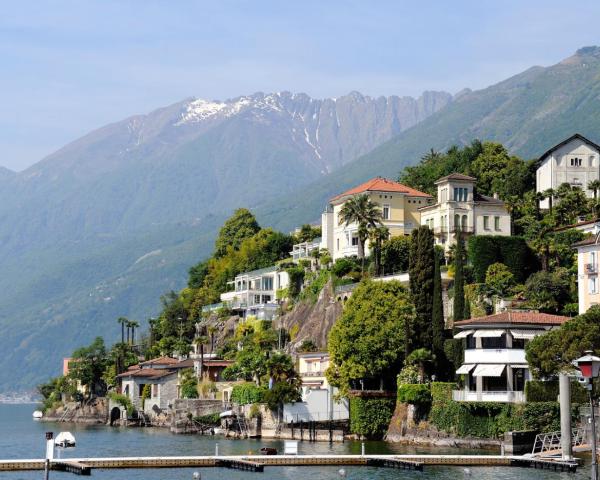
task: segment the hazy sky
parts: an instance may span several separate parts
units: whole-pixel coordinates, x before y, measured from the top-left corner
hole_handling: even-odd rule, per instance
[[[257,91],[301,91],[317,97],[337,96],[356,90],[372,95],[418,95],[425,89],[447,90],[453,93],[465,87],[481,88],[535,65],[551,65],[583,46],[600,44],[595,20],[600,18],[600,2],[591,0],[571,2],[546,0],[510,1],[452,1],[298,0],[260,1],[111,0],[31,1],[2,2],[0,28],[0,164],[19,171],[94,128],[192,96],[219,100]]]

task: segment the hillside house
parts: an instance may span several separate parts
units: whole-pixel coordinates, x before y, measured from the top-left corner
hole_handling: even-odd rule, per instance
[[[600,233],[595,233],[588,238],[574,244],[573,246],[577,251],[578,279],[577,277],[578,287],[579,314],[585,313],[591,306],[600,304],[600,286],[598,276],[599,268],[600,246]]]
[[[260,319],[271,320],[277,315],[278,310],[277,291],[287,287],[289,283],[289,276],[284,270],[280,270],[277,266],[270,267],[243,273],[236,276],[234,280],[228,283],[233,290],[221,294],[220,299],[225,304],[232,310],[238,312],[242,317],[253,316]]]
[[[464,388],[453,392],[453,400],[458,401],[479,401],[513,403],[521,403],[525,401],[525,384],[531,377],[525,354],[525,347],[529,341],[551,329],[557,328],[569,319],[568,317],[547,314],[530,311],[507,311],[497,314],[456,322],[453,326],[460,331],[453,337],[464,341],[464,364],[455,372],[464,377]]]
[[[477,179],[463,174],[454,173],[439,179],[435,182],[437,189],[437,203],[419,208],[421,219],[421,224],[426,225],[433,231],[435,238],[435,243],[443,247],[448,251],[449,247],[456,242],[456,234],[459,230],[465,235],[502,235],[507,236],[511,234],[511,223],[510,216],[503,201],[497,198],[478,194],[475,187]]]
[[[536,192],[543,192],[549,189],[557,189],[561,184],[566,183],[580,188],[591,198],[593,194],[592,190],[588,189],[588,185],[592,181],[600,179],[600,146],[581,135],[576,133],[548,150],[538,159],[536,173]],[[541,208],[549,209],[549,200],[545,199],[540,204]]]
[[[383,224],[389,229],[391,237],[409,234],[422,223],[419,208],[431,203],[433,199],[430,195],[388,179],[377,177],[336,196],[330,199],[322,216],[322,233],[321,248],[327,249],[334,261],[339,258],[358,255],[358,224],[340,223],[340,211],[347,200],[355,196],[365,194],[382,209]],[[369,254],[368,241],[365,250],[365,255]]]

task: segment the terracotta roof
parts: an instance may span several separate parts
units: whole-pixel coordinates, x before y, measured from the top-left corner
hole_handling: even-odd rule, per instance
[[[194,360],[190,359],[184,359],[186,360],[179,361],[175,364],[167,366],[169,367],[167,368],[174,368],[178,369],[185,368],[192,368],[194,365]]]
[[[483,195],[476,193],[475,192],[475,196],[474,201],[477,203],[483,203],[492,204],[503,205],[506,203],[500,199]]]
[[[388,179],[380,177],[376,177],[366,182],[351,189],[332,198],[331,201],[339,199],[343,197],[368,192],[391,192],[402,193],[408,196],[431,198],[431,195],[422,192],[410,187]]]
[[[575,139],[578,139],[593,146],[598,150],[600,150],[600,146],[578,133],[574,134],[556,145],[552,147],[540,156],[538,160],[538,165],[549,155],[554,151]]]
[[[143,378],[156,379],[176,373],[174,371],[165,369],[159,370],[151,368],[140,368],[136,370],[129,370],[117,376],[118,378],[130,377]]]
[[[477,180],[476,178],[466,175],[458,173],[453,173],[446,176],[440,178],[433,183],[436,184],[441,183],[447,180],[460,180],[474,182]]]
[[[216,367],[227,367],[233,365],[235,362],[232,360],[205,360],[203,363],[204,366],[211,367],[211,366]]]
[[[569,320],[569,317],[529,311],[506,311],[500,313],[456,322],[453,324],[457,327],[491,324],[526,324],[549,325],[560,325]]]
[[[561,231],[565,230],[574,229],[578,227],[580,227],[593,224],[600,222],[600,218],[596,218],[596,219],[585,221],[580,222],[560,227],[554,229],[554,231]]]
[[[157,358],[148,360],[140,363],[139,365],[143,366],[162,365],[171,365],[175,364],[179,362],[177,359],[170,357],[166,356],[162,356]]]

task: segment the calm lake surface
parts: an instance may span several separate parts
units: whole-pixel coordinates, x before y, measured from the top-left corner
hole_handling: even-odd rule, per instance
[[[44,456],[44,432],[68,430],[76,436],[77,448],[57,452],[62,458],[81,457],[178,455],[214,455],[215,443],[219,443],[220,455],[256,453],[262,446],[273,446],[282,451],[284,442],[263,440],[227,440],[219,437],[172,435],[165,429],[131,429],[36,422],[31,419],[35,405],[0,405],[0,459],[40,458]],[[264,473],[252,473],[214,468],[119,470],[93,470],[92,478],[104,480],[122,479],[131,480],[191,480],[193,472],[199,471],[203,480],[220,479],[224,480],[251,479],[263,480],[296,479],[325,480],[340,478],[338,473],[339,467],[267,467]],[[589,478],[589,467],[585,466],[575,474],[557,473],[538,470],[514,468],[470,468],[470,475],[465,473],[463,467],[425,467],[424,472],[414,472],[363,467],[345,467],[347,479],[361,480],[448,479],[502,480],[507,479],[540,480],[581,480]],[[467,453],[483,454],[490,452],[441,449],[414,448],[383,442],[366,442],[366,453],[446,453],[450,454]],[[360,442],[351,442],[330,444],[326,442],[311,443],[301,442],[298,449],[301,454],[322,453],[360,453]],[[25,472],[21,473],[1,473],[0,478],[8,480],[38,480],[43,478],[43,472]],[[50,478],[60,480],[78,478],[72,474],[51,472]]]

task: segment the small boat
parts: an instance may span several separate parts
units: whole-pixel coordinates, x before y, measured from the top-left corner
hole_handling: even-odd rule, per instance
[[[70,432],[60,432],[57,436],[55,440],[55,446],[64,448],[75,447],[76,443],[75,438]]]
[[[264,447],[260,449],[260,454],[263,455],[277,455],[278,452],[276,448],[270,447]]]
[[[33,418],[34,420],[38,420],[42,419],[43,415],[43,412],[38,410],[37,410],[33,412]]]
[[[232,410],[227,410],[221,413],[220,414],[220,418],[229,418],[234,417],[236,416],[234,411]]]

